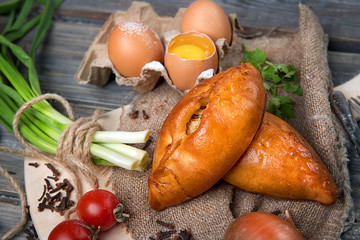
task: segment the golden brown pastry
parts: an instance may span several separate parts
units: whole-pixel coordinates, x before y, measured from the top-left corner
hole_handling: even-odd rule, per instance
[[[244,152],[250,143],[259,127],[263,117],[266,100],[266,94],[260,73],[249,63],[239,65],[220,73],[196,86],[178,102],[166,119],[160,132],[155,149],[152,167],[152,172],[148,179],[149,195],[149,202],[152,208],[157,210],[186,201],[202,193],[210,188],[227,173]]]
[[[265,113],[262,123],[252,142],[244,154],[230,171],[222,178],[227,182],[245,191],[286,199],[307,200],[317,201],[324,204],[331,204],[335,202],[338,194],[338,190],[332,178],[320,158],[314,150],[302,136],[293,128],[289,124],[277,117],[269,113]]]

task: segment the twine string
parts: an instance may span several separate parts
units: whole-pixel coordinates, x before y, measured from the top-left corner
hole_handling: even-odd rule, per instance
[[[97,189],[99,186],[98,179],[93,172],[92,168],[94,165],[92,161],[91,162],[90,147],[92,138],[96,131],[101,130],[101,126],[97,121],[103,110],[97,109],[92,117],[85,118],[81,118],[71,124],[65,129],[60,137],[59,142],[57,149],[57,153],[56,157],[59,161],[64,162],[74,169],[79,168],[82,174],[91,185],[93,189]]]
[[[92,187],[95,189],[99,186],[97,177],[90,168],[94,165],[91,160],[90,149],[91,142],[93,135],[97,131],[101,130],[101,126],[97,121],[103,110],[97,109],[92,117],[85,118],[81,118],[76,121],[74,121],[74,116],[70,104],[62,97],[56,94],[44,94],[32,99],[24,104],[17,112],[14,117],[13,124],[13,128],[14,134],[18,141],[25,147],[26,151],[22,151],[0,146],[0,151],[28,158],[35,158],[41,161],[49,162],[56,165],[60,165],[62,169],[70,174],[75,188],[76,199],[80,198],[82,194],[82,185],[77,174],[74,172],[79,170]],[[51,155],[35,148],[22,137],[19,130],[19,123],[21,115],[31,106],[46,99],[54,99],[60,102],[65,108],[70,119],[74,122],[68,126],[62,133],[58,143],[56,156]],[[0,173],[9,181],[19,194],[21,203],[22,211],[21,219],[17,225],[2,237],[2,240],[10,239],[22,230],[27,221],[26,198],[24,192],[16,181],[5,169],[0,166]],[[68,218],[73,213],[75,208],[74,207],[65,213],[65,218]]]

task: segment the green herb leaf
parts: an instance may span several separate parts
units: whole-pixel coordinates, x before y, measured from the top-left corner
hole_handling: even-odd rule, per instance
[[[249,50],[245,44],[244,47],[245,50],[242,62],[250,62],[253,66],[259,70],[261,70],[261,65],[264,64],[266,57],[266,53],[261,50],[257,48],[257,49],[253,51],[249,51]]]
[[[283,103],[282,105],[281,103],[280,110],[281,114],[282,112],[282,116],[279,118],[286,118],[290,119],[295,117],[294,111],[293,110],[293,106],[291,104]]]
[[[265,82],[263,82],[263,84],[266,90],[269,91],[271,87],[270,85]]]
[[[263,80],[264,80],[268,81],[273,82],[274,74],[274,67],[270,65],[265,65],[267,66],[264,66],[261,72]]]
[[[269,100],[269,102],[266,111],[275,115],[281,118],[285,118],[283,117],[290,118],[294,118],[294,114],[291,103],[293,102],[291,98],[287,96],[272,96]]]
[[[266,53],[259,49],[258,48],[251,52],[245,44],[244,46],[244,54],[242,62],[248,62],[250,63],[261,72],[262,77],[264,81],[264,87],[271,95],[266,111],[267,111],[281,118],[294,118],[293,106],[291,105],[292,101],[291,97],[285,96],[277,96],[277,89],[281,88],[286,92],[300,96],[302,96],[303,92],[300,84],[297,80],[296,75],[296,69],[293,65],[289,64],[275,64],[270,62],[266,60]]]
[[[294,66],[290,64],[277,64],[277,68],[279,72],[285,73],[285,74],[293,72],[296,72],[296,70]]]
[[[283,78],[285,79],[289,79],[290,81],[290,79],[294,81],[296,81],[296,74],[295,76],[296,72],[297,71],[291,71],[285,74]]]
[[[293,83],[285,82],[282,84],[282,88],[286,91],[290,93],[297,94],[295,95],[302,96],[303,92],[302,91],[302,87],[301,89],[300,83]]]
[[[270,86],[269,93],[273,96],[275,96],[276,95],[277,85],[273,84],[274,85]]]

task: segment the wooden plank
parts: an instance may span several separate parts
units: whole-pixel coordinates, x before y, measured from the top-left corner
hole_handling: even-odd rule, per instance
[[[227,12],[231,11],[235,8],[241,23],[245,25],[254,26],[259,26],[272,27],[277,26],[286,29],[297,29],[298,11],[297,6],[299,2],[295,0],[287,1],[276,0],[244,1],[230,0],[223,4],[221,4]],[[354,39],[360,39],[360,32],[353,29],[360,29],[360,20],[357,13],[360,9],[359,2],[355,0],[335,1],[336,0],[322,1],[305,0],[300,3],[308,5],[318,18],[324,29],[325,33],[333,37],[338,37]],[[259,14],[253,14],[257,12]]]
[[[0,205],[1,216],[0,219],[0,235],[1,237],[9,231],[15,226],[16,226],[21,218],[21,207],[10,204],[2,203]],[[18,235],[13,238],[12,240],[22,240],[26,239],[26,235],[22,230]],[[31,225],[31,222],[29,222],[28,225]]]
[[[353,29],[360,29],[360,20],[357,13],[360,12],[360,6],[356,0],[334,1],[336,0],[322,1],[303,0],[301,3],[310,7],[318,17],[325,31],[334,41],[331,46],[333,50],[354,50],[359,51],[359,46],[360,32]],[[299,1],[295,0],[290,0],[286,1],[278,0],[237,1],[237,0],[222,1],[216,0],[222,6],[226,13],[237,13],[240,24],[246,26],[258,26],[271,28],[276,27],[294,30],[298,28],[298,15],[299,17],[298,7]],[[65,1],[62,5],[59,11],[59,15],[66,19],[77,18],[77,17],[91,19],[105,20],[107,12],[109,14],[117,10],[125,11],[131,5],[131,1],[121,1],[121,5],[117,0],[104,0],[99,5],[96,1],[86,0],[73,0],[71,1]],[[180,7],[188,7],[191,2],[185,0],[177,1],[165,1],[151,0],[148,1],[159,15],[174,16]],[[342,47],[341,43],[350,39],[352,43],[346,48]],[[89,14],[85,13],[89,10]]]
[[[334,86],[337,86],[351,79],[360,73],[360,54],[358,53],[348,53],[329,51],[328,54],[329,67],[331,71]]]
[[[6,155],[2,154],[1,157],[1,166],[7,170],[10,174],[20,185],[24,190],[24,176],[23,174],[24,162],[22,157],[18,157],[11,155]],[[0,176],[0,195],[7,192],[12,193],[10,196],[10,199],[17,195],[16,191],[8,181],[1,174]]]
[[[15,155],[1,153],[0,158],[1,166],[7,170],[11,175],[20,185],[24,189],[23,161],[23,157],[13,156]],[[10,203],[17,204],[18,200],[17,194],[15,189],[11,185],[1,174],[0,176],[0,202],[6,202]],[[21,150],[23,149],[22,145],[18,142],[12,133],[7,130],[0,124],[0,144],[14,149]]]
[[[358,39],[343,38],[337,37],[330,37],[328,49],[331,51],[345,52],[352,53],[360,53],[360,40]]]

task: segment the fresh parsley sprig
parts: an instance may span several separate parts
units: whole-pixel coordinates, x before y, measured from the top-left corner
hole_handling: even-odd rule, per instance
[[[243,58],[240,62],[248,62],[250,63],[261,72],[262,77],[264,81],[264,86],[269,93],[271,94],[266,111],[271,113],[281,118],[294,118],[294,113],[292,104],[293,100],[288,96],[277,96],[277,90],[280,88],[288,92],[300,96],[304,93],[303,92],[301,86],[296,77],[296,69],[293,65],[289,64],[275,64],[270,62],[266,60],[266,53],[261,50],[262,49],[257,48],[253,51],[250,51],[244,43],[244,54]]]

